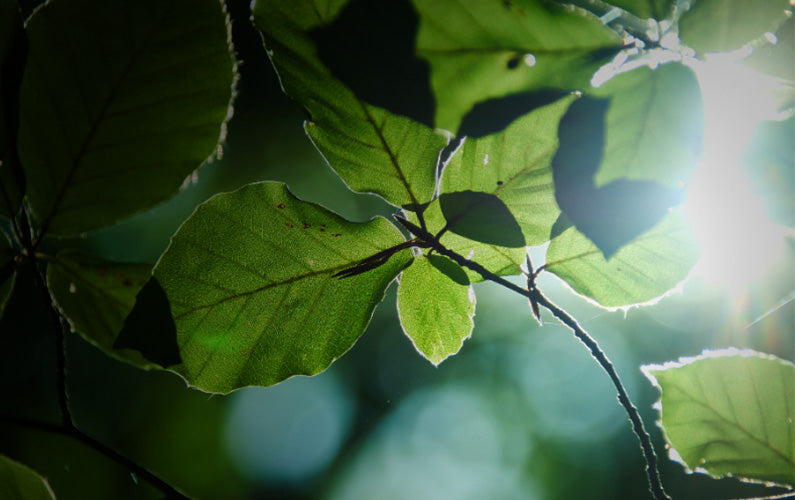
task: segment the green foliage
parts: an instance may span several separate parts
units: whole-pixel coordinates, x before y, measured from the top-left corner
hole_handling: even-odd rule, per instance
[[[0,498],[7,500],[54,500],[55,497],[45,479],[29,468],[7,457],[0,455]]]
[[[787,18],[787,10],[791,7],[788,0],[769,0],[762,2],[755,0],[698,0],[681,18],[679,24],[679,35],[682,42],[694,49],[700,54],[738,49],[750,41],[763,35],[767,32],[774,32]]]
[[[135,351],[115,351],[113,346],[126,318],[134,306],[136,296],[150,276],[151,266],[147,264],[125,263],[111,262],[68,250],[62,252],[47,265],[47,284],[61,312],[71,321],[73,331],[81,335],[87,340],[111,354],[143,366],[152,365]]]
[[[609,259],[605,259],[600,250],[586,237],[574,227],[569,227],[551,241],[546,258],[546,269],[560,277],[578,293],[606,307],[618,308],[648,302],[663,295],[685,280],[699,256],[692,234],[680,213],[672,213],[653,228],[622,248]]]
[[[699,0],[676,23],[673,0],[616,1],[616,23],[574,6],[540,0],[401,0],[385,4],[375,0],[256,0],[251,17],[284,90],[306,111],[305,132],[328,164],[352,190],[377,194],[392,206],[404,232],[382,216],[354,223],[321,206],[297,198],[283,182],[256,182],[208,199],[180,226],[157,264],[121,263],[68,248],[73,241],[46,238],[78,235],[106,227],[169,198],[220,146],[229,118],[237,73],[225,3],[217,0],[137,1],[51,0],[23,24],[16,1],[0,0],[0,216],[0,311],[6,303],[21,267],[30,266],[54,321],[62,427],[57,430],[101,450],[72,423],[67,400],[63,324],[106,353],[140,367],[169,369],[200,390],[218,394],[324,371],[358,341],[390,284],[398,280],[397,309],[404,334],[434,366],[460,351],[474,330],[475,284],[487,279],[520,294],[540,322],[539,304],[575,331],[613,381],[649,460],[651,443],[611,364],[593,339],[539,290],[538,273],[551,271],[577,293],[607,309],[653,303],[685,281],[699,256],[693,235],[678,207],[701,149],[705,123],[701,89],[684,56],[736,49],[778,28],[783,47],[761,49],[747,63],[780,76],[791,77],[791,22],[783,24],[789,1]],[[733,356],[706,356],[674,366],[644,368],[661,390],[662,426],[669,442],[687,467],[710,473],[792,485],[795,442],[791,431],[794,365],[768,356],[745,353]],[[762,125],[748,156],[749,169],[769,178],[770,202],[779,220],[791,226],[792,119]],[[0,497],[52,498],[46,483],[23,466],[0,456]],[[680,52],[660,47],[637,17],[671,21],[685,48]],[[532,269],[527,246],[548,245],[545,260]],[[676,62],[657,64],[660,52]],[[591,83],[612,76],[596,89]]]
[[[649,379],[661,390],[661,423],[666,439],[671,446],[671,455],[692,471],[704,472],[714,477],[735,476],[743,479],[795,485],[795,433],[792,428],[795,417],[795,365],[785,360],[751,351],[706,351],[700,356],[661,366],[651,365],[643,368]]]
[[[445,257],[434,255],[418,257],[402,274],[398,291],[397,306],[403,330],[419,352],[435,365],[439,365],[443,360],[459,351],[465,341],[472,333],[475,310],[475,297],[466,275],[458,265]]]
[[[235,192],[218,195],[201,205],[176,234],[152,273],[166,292],[176,326],[182,364],[173,368],[192,385],[210,392],[227,392],[249,385],[272,385],[294,375],[314,375],[324,370],[351,347],[363,332],[377,303],[382,300],[385,289],[412,257],[407,251],[399,252],[374,270],[341,279],[333,276],[369,256],[402,242],[399,232],[382,217],[363,224],[352,223],[321,207],[295,198],[282,183],[265,182],[246,186]]]
[[[126,1],[59,0],[37,10],[25,27],[30,47],[21,91],[19,152],[27,179],[27,200],[38,222],[51,234],[72,235],[104,227],[173,196],[190,173],[216,151],[222,124],[228,119],[234,63],[229,51],[226,17],[218,0],[138,1]]]
[[[792,153],[792,139],[795,135],[795,117],[791,117],[786,120],[779,122],[770,121],[761,123],[757,126],[751,143],[745,153],[744,162],[746,171],[751,179],[755,179],[755,189],[765,201],[771,220],[795,228],[795,157]]]
[[[620,37],[592,16],[583,15],[537,0],[525,0],[508,2],[468,0],[415,0],[419,19],[419,28],[416,44],[417,55],[428,61],[431,68],[431,86],[437,101],[436,126],[456,132],[463,118],[475,104],[490,99],[527,91],[554,88],[573,90],[585,88],[595,71],[621,49]]]

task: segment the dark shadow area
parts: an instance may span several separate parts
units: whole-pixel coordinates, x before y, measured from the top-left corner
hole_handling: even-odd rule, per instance
[[[415,41],[418,28],[418,15],[409,1],[356,0],[349,3],[332,24],[316,29],[310,34],[317,46],[319,57],[335,77],[351,88],[360,100],[386,109],[391,112],[409,117],[430,127],[434,125],[435,101],[430,85],[430,69],[428,63],[415,55]]]
[[[489,135],[503,130],[520,117],[538,108],[552,103],[570,94],[570,92],[557,89],[542,89],[542,90],[511,95],[487,100],[477,103],[464,117],[459,128],[458,135],[477,138]]]
[[[443,256],[431,254],[427,256],[429,263],[435,268],[444,274],[457,284],[464,286],[470,285],[470,281],[465,271],[457,264],[448,258]]]
[[[605,138],[605,117],[610,101],[586,96],[573,103],[559,124],[559,135],[560,145],[552,163],[556,199],[560,208],[577,228],[597,245],[607,259],[623,246],[658,223],[672,206],[678,205],[683,199],[682,191],[653,181],[620,179],[599,187],[595,186],[594,179],[602,160]]]
[[[450,231],[470,239],[484,243],[507,247],[517,248],[525,246],[525,239],[520,227],[508,208],[496,195],[484,192],[462,191],[461,192],[445,193],[439,197],[440,207],[447,222],[447,227]]]
[[[170,305],[167,295],[155,277],[151,277],[137,295],[135,306],[125,320],[124,325],[113,346],[115,349],[128,348],[137,350],[148,360],[159,364],[164,367],[168,367],[181,363],[181,359],[177,342],[176,329],[171,313]]]

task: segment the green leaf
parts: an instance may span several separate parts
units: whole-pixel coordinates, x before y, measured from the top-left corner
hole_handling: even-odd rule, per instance
[[[420,25],[417,37],[417,54],[431,63],[431,85],[437,100],[436,126],[456,132],[463,116],[477,103],[490,98],[545,88],[585,89],[596,70],[621,48],[621,38],[593,16],[545,3],[539,0],[516,0],[511,2],[472,0],[414,0],[420,18]]]
[[[717,478],[730,475],[742,479],[795,486],[795,432],[792,427],[795,416],[795,364],[772,356],[748,350],[739,351],[733,348],[721,351],[706,351],[697,357],[659,365],[644,366],[642,371],[661,392],[659,407],[663,431],[670,446],[672,459],[679,461],[689,470],[705,473]]]
[[[30,468],[5,456],[0,455],[0,498],[7,500],[54,500],[55,497],[46,480]]]
[[[11,217],[15,215],[20,205],[24,190],[23,176],[17,153],[17,144],[19,113],[19,93],[27,52],[27,43],[17,0],[0,0],[0,215]]]
[[[520,264],[524,262],[525,256],[525,248],[510,248],[481,243],[456,234],[447,230],[440,238],[440,242],[449,249],[471,260],[475,261],[490,271],[500,276],[521,274]],[[422,214],[430,233],[436,234],[445,226],[446,222],[437,199],[432,202]],[[480,275],[468,269],[464,269],[470,282],[474,283],[484,281]],[[412,214],[408,214],[409,221],[419,225],[418,219]],[[427,249],[424,253],[428,253]]]
[[[551,241],[547,252],[545,269],[555,274],[572,287],[574,291],[608,308],[617,308],[649,302],[663,295],[685,280],[699,257],[695,240],[681,213],[675,212],[666,217],[656,226],[623,247],[607,261],[596,245],[574,227],[569,227]]]
[[[507,207],[496,195],[487,193],[471,191],[462,191],[458,192],[444,193],[439,197],[440,206],[449,230],[467,238],[484,243],[500,246],[515,248],[525,246],[525,240],[520,227]]]
[[[0,231],[0,313],[1,315],[7,302],[12,292],[16,275],[14,265],[14,251],[8,236],[4,231]]]
[[[790,81],[795,81],[795,37],[795,18],[789,17],[778,29],[775,33],[774,43],[766,39],[764,43],[754,46],[753,51],[750,56],[742,59],[742,63],[749,66],[758,71]]]
[[[662,20],[671,16],[673,8],[674,0],[610,0],[608,3],[614,6],[619,7],[637,16],[644,18],[650,18],[658,20]]]
[[[655,70],[643,67],[618,75],[590,93],[595,96],[609,98],[610,102],[605,118],[606,132],[603,159],[594,178],[596,186],[602,186],[614,180],[623,178],[655,181],[674,186],[685,181],[699,159],[704,135],[704,109],[699,84],[692,69],[678,63],[663,64]]]
[[[203,203],[178,231],[153,272],[167,295],[175,322],[182,363],[173,368],[192,385],[206,391],[227,392],[249,385],[272,385],[294,375],[313,375],[322,371],[351,347],[362,333],[387,286],[411,259],[410,250],[399,251],[380,267],[348,278],[334,278],[335,274],[374,254],[402,243],[405,239],[392,224],[380,217],[365,223],[352,223],[321,207],[295,198],[282,183],[264,182],[246,186],[234,192],[218,195]]]
[[[761,2],[757,0],[699,0],[679,19],[679,33],[681,41],[701,54],[710,52],[729,51],[737,49],[768,32],[774,32],[787,18],[787,10],[791,8],[789,0],[766,0]]]
[[[456,275],[464,274],[462,269],[456,264],[445,257],[435,255],[418,257],[402,274],[398,291],[398,310],[403,330],[412,341],[417,350],[433,364],[438,365],[446,358],[458,352],[467,338],[471,335],[475,310],[475,296],[471,286],[450,278],[450,274]]]
[[[435,172],[438,155],[447,142],[446,138],[428,127],[403,116],[399,116],[360,100],[351,90],[333,76],[320,60],[315,45],[310,36],[310,30],[328,24],[342,3],[332,5],[318,0],[307,0],[299,2],[284,2],[277,0],[258,0],[253,7],[255,23],[262,33],[271,60],[278,73],[285,92],[301,103],[309,114],[304,129],[330,165],[353,190],[376,193],[394,205],[414,210],[430,201],[436,187]]]
[[[524,234],[526,245],[537,245],[549,240],[551,228],[560,213],[555,198],[552,175],[551,162],[558,147],[558,122],[571,104],[576,98],[572,95],[537,109],[519,118],[502,131],[477,139],[468,138],[451,159],[444,170],[441,183],[442,194],[469,190],[493,194],[503,202],[515,219]]]
[[[757,125],[750,144],[743,155],[744,169],[758,194],[765,204],[771,220],[795,228],[795,155],[793,155],[793,137],[795,137],[795,117],[791,117],[781,122],[766,121]]]
[[[125,319],[133,308],[138,293],[150,277],[152,266],[147,264],[111,262],[72,251],[63,251],[47,264],[47,283],[58,307],[71,324],[72,329],[88,341],[114,357],[145,367],[151,367],[152,363],[143,358],[138,352],[126,349],[115,349],[114,344],[123,326]]]
[[[58,235],[70,235],[101,228],[162,201],[175,194],[187,176],[216,151],[225,121],[229,118],[235,70],[229,46],[227,17],[219,0],[129,1],[58,0],[49,2],[35,12],[26,26],[30,49],[21,92],[19,152],[28,181],[26,198],[43,229]]]

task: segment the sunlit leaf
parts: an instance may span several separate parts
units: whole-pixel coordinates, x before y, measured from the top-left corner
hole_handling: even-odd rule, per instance
[[[413,0],[421,18],[417,39],[417,53],[431,63],[431,83],[437,102],[436,126],[456,132],[463,117],[476,103],[491,98],[546,88],[560,88],[565,90],[586,89],[595,71],[615,54],[621,45],[620,37],[594,17],[536,0],[516,0],[508,2],[473,0]]]
[[[500,246],[515,248],[525,246],[525,240],[520,227],[507,207],[496,195],[488,193],[471,191],[461,191],[457,192],[443,193],[439,198],[440,206],[449,230],[467,238],[484,243]]]
[[[13,251],[11,243],[4,231],[0,231],[0,313],[1,315],[6,303],[12,292],[15,279],[15,274],[13,266]]]
[[[488,270],[499,276],[510,275],[517,275],[521,273],[520,266],[525,260],[525,248],[512,248],[482,243],[463,237],[447,230],[440,238],[440,242],[449,249],[483,266]],[[433,234],[438,233],[446,223],[437,199],[429,205],[423,214],[428,230]],[[470,282],[474,283],[484,281],[480,275],[468,269],[464,269]],[[420,222],[410,213],[409,220],[417,224]]]
[[[705,351],[702,355],[659,366],[646,366],[642,369],[661,392],[660,408],[661,423],[666,439],[671,446],[670,455],[691,471],[703,472],[715,477],[735,476],[742,479],[795,485],[795,432],[793,428],[795,417],[795,365],[782,359],[748,350],[729,349],[724,351]]]
[[[787,18],[786,11],[792,7],[788,0],[698,0],[681,17],[679,23],[679,34],[682,42],[701,53],[735,50],[768,32],[774,32]]]
[[[754,47],[750,56],[742,59],[742,63],[747,65],[758,71],[790,81],[795,81],[795,44],[795,17],[790,17],[778,28],[772,41],[768,39]]]
[[[466,339],[472,334],[475,306],[475,296],[470,285],[460,279],[454,280],[449,275],[466,277],[465,272],[456,264],[441,255],[419,256],[402,274],[398,291],[398,311],[403,330],[412,341],[418,351],[432,363],[437,366],[446,358],[458,352]]]
[[[64,251],[48,263],[47,272],[47,284],[59,308],[72,325],[72,329],[90,342],[111,355],[141,366],[151,366],[151,364],[134,351],[113,349],[113,345],[122,328],[125,319],[133,308],[138,293],[150,277],[151,265],[145,264],[111,262],[72,251]]]
[[[527,245],[541,244],[549,239],[551,228],[560,213],[556,203],[552,178],[551,161],[558,147],[558,122],[575,99],[573,95],[535,110],[516,120],[502,131],[477,139],[468,138],[445,167],[441,183],[442,193],[471,190],[495,195],[504,203],[520,227]]]
[[[610,258],[619,249],[657,224],[668,212],[670,208],[679,204],[683,195],[682,189],[651,180],[620,177],[602,186],[596,186],[594,179],[602,162],[607,134],[616,134],[607,128],[607,113],[611,106],[610,99],[585,96],[572,104],[560,122],[559,131],[559,147],[552,161],[552,168],[555,187],[555,197],[560,209],[581,233],[589,238],[602,252],[605,258]]]
[[[699,255],[693,235],[680,213],[672,213],[656,226],[616,252],[610,259],[606,260],[600,250],[586,237],[574,227],[569,227],[551,241],[546,258],[546,269],[560,277],[578,293],[606,307],[621,307],[647,302],[663,295],[685,280],[698,259]]]
[[[30,468],[5,456],[0,455],[0,498],[7,500],[54,500],[55,497],[46,480]]]
[[[611,0],[607,3],[626,10],[635,15],[644,18],[650,18],[660,20],[670,17],[675,0]]]
[[[438,154],[447,142],[446,138],[412,119],[396,115],[360,100],[352,91],[332,75],[319,59],[318,50],[310,36],[310,31],[329,23],[341,3],[333,5],[317,0],[307,0],[299,2],[284,2],[277,0],[258,0],[253,8],[255,23],[262,33],[272,62],[279,74],[284,90],[303,105],[309,115],[304,128],[330,165],[353,190],[376,193],[394,205],[414,209],[431,200],[435,187],[435,172]]]
[[[48,2],[33,15],[26,27],[30,48],[21,93],[19,153],[28,179],[27,199],[42,228],[58,235],[75,234],[103,227],[164,200],[176,193],[187,176],[216,151],[224,122],[229,118],[234,74],[226,16],[219,0],[127,1],[70,0]]]
[[[23,177],[18,159],[17,148],[19,101],[19,92],[27,51],[27,42],[17,0],[0,0],[0,214],[9,217],[16,213],[23,195]]]
[[[757,192],[766,205],[771,220],[795,228],[795,156],[793,152],[793,138],[795,138],[795,116],[780,122],[769,121],[760,123],[755,130],[752,140],[744,155],[744,167]]]
[[[352,223],[321,207],[295,198],[282,183],[266,182],[249,185],[234,192],[218,195],[201,205],[179,230],[153,272],[166,294],[173,314],[182,363],[174,367],[190,384],[206,391],[227,392],[249,385],[272,385],[294,375],[313,375],[322,371],[351,347],[362,333],[387,286],[411,259],[410,251],[405,250],[393,255],[384,265],[343,279],[334,275],[357,264],[361,260],[404,241],[399,231],[382,217],[364,223]]]
[[[594,179],[597,186],[602,186],[614,180],[623,178],[655,181],[672,185],[685,181],[699,159],[704,135],[704,110],[699,84],[692,70],[682,64],[672,63],[660,66],[655,70],[643,67],[618,75],[590,93],[595,96],[609,98],[610,102],[605,118],[606,131],[603,158]]]

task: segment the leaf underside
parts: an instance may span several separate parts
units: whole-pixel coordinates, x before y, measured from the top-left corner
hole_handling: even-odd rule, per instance
[[[249,385],[272,385],[294,375],[313,375],[322,371],[351,347],[362,333],[388,285],[411,259],[410,250],[400,251],[378,268],[347,278],[337,278],[333,276],[368,257],[405,241],[399,231],[382,217],[364,223],[352,223],[321,207],[295,198],[282,183],[264,182],[249,185],[234,192],[217,195],[201,205],[176,233],[153,273],[166,294],[174,319],[182,364],[172,367],[192,385],[209,392],[227,392]]]
[[[792,487],[795,482],[795,365],[788,361],[747,350],[741,351],[733,350],[719,352],[705,352],[699,357],[660,366],[646,366],[643,371],[661,391],[661,424],[667,441],[672,447],[672,456],[691,471],[705,472],[714,477],[734,476],[742,479],[776,483]]]

